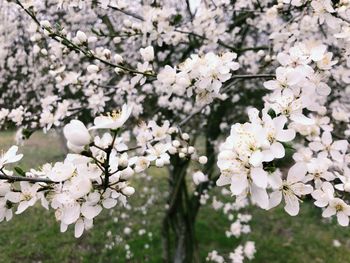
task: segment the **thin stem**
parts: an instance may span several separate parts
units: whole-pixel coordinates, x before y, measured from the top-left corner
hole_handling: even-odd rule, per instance
[[[109,168],[110,167],[109,162],[111,153],[114,147],[114,146],[118,131],[116,130],[112,131],[114,132],[113,138],[111,143],[106,151],[106,155],[107,155],[106,159],[104,163],[104,171],[105,175],[104,184],[104,190],[106,190],[108,188],[109,184],[109,178],[111,174],[110,175]]]
[[[233,79],[246,79],[263,78],[273,78],[277,75],[273,74],[245,74],[243,75],[234,75],[230,78]]]
[[[145,21],[146,20],[142,17],[129,11],[125,10],[109,5],[107,6],[112,9],[120,12],[124,14],[132,17],[136,19],[141,21]]]
[[[13,181],[26,181],[35,183],[39,182],[52,184],[56,184],[58,182],[55,182],[49,179],[41,178],[35,178],[19,176],[13,176],[7,175],[2,173],[1,175],[0,173],[0,179],[4,180]]]

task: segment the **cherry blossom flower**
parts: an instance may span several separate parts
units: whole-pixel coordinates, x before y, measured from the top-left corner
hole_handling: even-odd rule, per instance
[[[329,201],[329,204],[327,208],[323,211],[322,216],[326,218],[336,215],[338,223],[342,226],[347,226],[349,225],[350,207],[350,206],[345,203],[342,199],[338,198],[334,198]]]
[[[100,116],[95,118],[94,123],[95,126],[91,127],[90,130],[97,129],[110,129],[115,130],[121,127],[126,121],[129,117],[132,111],[132,107],[128,106],[129,105],[124,104],[120,112],[115,111],[111,114],[107,116]]]
[[[32,186],[29,182],[22,181],[21,183],[20,181],[21,192],[10,192],[6,193],[5,198],[11,202],[14,203],[19,203],[16,213],[16,214],[20,214],[24,211],[29,207],[34,205],[38,199],[37,192],[41,185],[37,184],[33,184]]]
[[[154,50],[152,46],[149,46],[145,48],[141,48],[140,51],[141,55],[145,62],[146,61],[152,61],[154,58]]]
[[[282,195],[285,201],[285,206],[284,208],[286,212],[292,216],[298,215],[299,211],[299,204],[300,200],[299,198],[303,195],[310,194],[313,190],[312,186],[303,183],[307,171],[305,165],[301,163],[297,163],[290,168],[288,172],[287,179],[285,180],[280,179],[279,188],[270,195],[270,208],[277,206],[282,200]]]
[[[2,168],[7,164],[13,163],[17,162],[22,159],[23,155],[24,154],[17,154],[18,148],[18,146],[11,146],[9,150],[4,154],[1,156],[0,161],[0,168]]]
[[[312,150],[316,152],[320,152],[319,154],[325,157],[331,156],[334,160],[341,162],[342,162],[344,153],[346,152],[348,146],[348,142],[345,140],[341,140],[335,141],[333,142],[332,136],[330,132],[325,131],[322,135],[320,143],[319,141],[315,141],[310,143],[309,146]]]

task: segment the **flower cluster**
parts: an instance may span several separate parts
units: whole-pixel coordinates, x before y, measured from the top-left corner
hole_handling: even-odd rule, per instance
[[[273,91],[265,97],[265,107],[262,111],[261,116],[257,109],[248,110],[249,122],[242,124],[236,124],[231,127],[231,134],[221,146],[218,158],[218,164],[221,174],[216,184],[220,186],[229,184],[232,194],[240,197],[249,195],[252,201],[265,209],[270,209],[278,205],[284,199],[286,212],[293,216],[299,214],[299,203],[303,195],[311,194],[316,201],[315,206],[327,207],[322,216],[329,217],[339,212],[338,221],[341,225],[349,225],[348,204],[341,199],[334,197],[334,187],[330,182],[341,180],[344,186],[348,180],[343,171],[348,169],[347,156],[348,144],[347,140],[333,140],[331,132],[334,128],[330,125],[324,105],[325,99],[331,92],[329,87],[326,83],[327,73],[335,63],[332,59],[332,53],[326,51],[326,45],[308,46],[304,44],[300,44],[290,49],[288,53],[279,53],[277,59],[283,66],[276,69],[276,80],[271,80],[264,83],[265,88]],[[296,132],[304,137],[304,144],[298,152],[294,154],[295,164],[290,168],[286,177],[276,166],[276,160],[285,157],[286,150],[293,150],[289,144],[296,136]],[[342,191],[347,191],[341,184],[336,187]],[[306,117],[305,112],[315,112]]]
[[[166,91],[169,97],[173,94],[181,97],[184,96],[191,96],[195,95],[196,101],[200,104],[208,104],[215,98],[221,98],[220,89],[223,83],[230,79],[232,75],[232,71],[238,70],[239,64],[233,60],[238,56],[234,53],[228,52],[219,56],[211,52],[203,56],[193,55],[177,67],[179,68],[168,66],[170,65],[165,66],[163,70],[159,72],[157,78],[160,84],[157,88],[160,91]]]
[[[265,112],[261,119],[257,114],[257,110],[253,109],[250,112],[251,122],[243,124],[235,124],[231,129],[231,134],[222,145],[220,153],[218,157],[218,165],[222,174],[216,184],[220,186],[230,184],[232,194],[237,195],[244,195],[251,194],[252,199],[262,208],[268,208],[268,198],[266,190],[269,183],[269,177],[267,167],[264,163],[272,162],[275,159],[285,157],[285,149],[282,143],[291,141],[295,136],[295,132],[290,129],[283,129],[288,119],[283,115],[273,118]]]

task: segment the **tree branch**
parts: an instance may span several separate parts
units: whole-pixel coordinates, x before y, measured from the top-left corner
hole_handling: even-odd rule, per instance
[[[26,181],[35,183],[40,182],[52,184],[56,184],[58,182],[55,182],[49,179],[41,178],[35,178],[19,176],[11,176],[3,174],[0,174],[0,178],[1,180],[16,181]]]
[[[83,53],[88,59],[92,60],[96,60],[104,64],[112,67],[121,69],[130,73],[139,74],[150,77],[156,77],[156,75],[152,73],[146,72],[141,72],[137,70],[120,65],[116,64],[114,64],[108,61],[96,56],[89,50],[85,50],[68,39],[63,35],[53,31],[49,28],[45,28],[49,33],[49,37],[50,37],[56,41],[61,43],[63,45],[78,52]],[[16,2],[35,22],[35,23],[41,27],[41,25],[39,21],[34,14],[24,7],[19,0],[16,0]]]

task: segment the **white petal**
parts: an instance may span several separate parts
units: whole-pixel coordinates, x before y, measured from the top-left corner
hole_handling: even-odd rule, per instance
[[[329,206],[323,211],[322,216],[326,218],[330,217],[336,214],[336,209],[333,207]]]
[[[61,222],[60,227],[60,232],[66,232],[67,228],[68,230],[68,225]]]
[[[301,114],[296,113],[292,113],[290,116],[290,119],[297,123],[304,125],[312,125],[316,122],[314,120],[307,117],[300,113]]]
[[[74,234],[75,238],[79,238],[83,233],[84,229],[84,223],[82,219],[80,219],[76,222],[75,227],[75,229]]]
[[[343,155],[338,151],[331,150],[330,153],[331,156],[333,160],[340,162],[344,161],[343,160]]]
[[[290,141],[294,139],[296,134],[294,130],[290,129],[286,129],[288,130],[283,130],[279,131],[276,135],[276,140],[282,142],[286,142]]]
[[[327,48],[327,46],[323,45],[319,45],[317,46],[312,48],[311,52],[310,57],[313,61],[319,61],[323,58]]]
[[[16,214],[20,214],[26,210],[29,206],[28,202],[27,201],[23,201],[21,202],[20,202],[17,208]]]
[[[109,199],[103,200],[102,204],[104,208],[109,209],[113,207],[117,204],[117,200],[111,198],[107,198]]]
[[[102,207],[99,205],[94,206],[88,205],[85,203],[84,203],[81,208],[81,211],[82,215],[88,219],[92,219],[98,215],[102,210]]]
[[[347,215],[343,212],[339,212],[337,213],[337,217],[338,223],[342,226],[348,226],[349,224],[349,219],[348,215]]]
[[[277,172],[271,173],[273,174],[268,174],[268,182],[270,186],[274,189],[277,189],[281,187],[282,185],[282,177],[281,179],[282,174],[281,173],[276,171]]]
[[[280,191],[275,191],[270,194],[269,205],[269,209],[273,208],[274,207],[275,207],[281,203],[282,197],[282,192]]]
[[[287,181],[291,183],[299,182],[302,181],[305,176],[306,172],[307,172],[307,168],[305,164],[300,162],[298,162],[290,168],[288,172]]]
[[[217,181],[216,180],[216,185],[219,186],[224,186],[230,184],[231,184],[231,176],[229,176],[221,174]]]
[[[310,142],[312,143],[308,143],[310,144],[308,145],[310,149],[316,152],[323,150],[325,148],[323,144],[319,142]]]
[[[242,193],[248,186],[248,182],[247,178],[245,174],[236,174],[231,177],[231,184],[230,189],[233,195],[238,195]]]
[[[265,171],[261,168],[256,168],[258,167],[250,169],[252,170],[250,174],[253,181],[258,187],[265,188],[267,187],[268,178],[266,177],[268,176],[266,171]]]
[[[331,133],[326,131],[322,134],[322,135],[321,139],[323,144],[325,145],[329,145],[331,144],[333,140],[332,139]]]
[[[67,207],[64,208],[62,212],[63,212],[61,220],[64,223],[68,225],[73,223],[77,220],[78,220],[80,213],[80,206],[78,203],[71,206]]]
[[[291,184],[291,188],[296,195],[299,196],[309,194],[311,194],[313,190],[313,187],[311,185],[307,185],[302,183],[296,183],[292,185]]]
[[[274,90],[280,88],[279,82],[275,80],[270,80],[263,83],[263,84],[266,89],[270,90]]]
[[[283,158],[285,155],[285,150],[282,144],[278,142],[276,142],[271,145],[271,150],[273,153],[276,159],[277,158]]]
[[[253,165],[254,166],[258,166],[262,163],[263,157],[263,155],[261,151],[255,151],[251,156],[249,160],[249,163]]]
[[[256,202],[260,207],[264,209],[268,209],[269,205],[269,198],[267,193],[265,189],[258,187],[254,184],[252,184],[251,189],[251,195],[252,201]]]
[[[299,202],[297,198],[294,194],[285,194],[284,196],[286,204],[284,208],[287,213],[292,216],[296,216],[299,212]]]
[[[16,203],[20,202],[21,198],[20,199],[21,194],[17,192],[9,192],[5,195],[5,199],[9,200],[11,202]]]
[[[341,151],[342,152],[346,152],[348,146],[348,142],[345,140],[339,140],[337,141],[336,141],[333,143],[331,148],[337,150]]]

